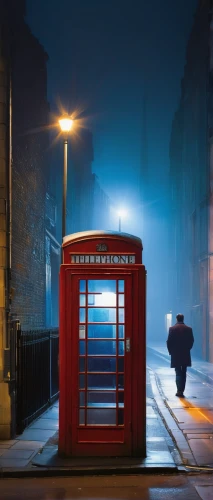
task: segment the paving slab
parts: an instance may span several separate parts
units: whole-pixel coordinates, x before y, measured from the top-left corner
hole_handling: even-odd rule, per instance
[[[54,430],[58,429],[59,424],[58,423],[58,419],[42,418],[40,418],[30,426],[30,430],[34,429],[51,430],[55,431]]]
[[[59,416],[59,412],[57,408],[57,411],[53,411],[49,410],[45,413],[45,419],[49,419],[58,421]]]
[[[24,459],[18,458],[20,459],[14,458],[8,458],[0,457],[0,468],[12,468],[21,467],[23,468],[28,466],[29,462],[29,460],[28,459]]]
[[[196,425],[200,426],[207,424],[213,425],[213,412],[211,415],[209,410],[205,409],[205,413],[204,415],[203,411],[198,408],[193,407],[195,408],[190,407],[182,409],[177,409],[173,407],[172,410],[175,417],[179,424],[180,423],[196,423]]]
[[[212,500],[213,498],[213,485],[206,485],[196,486],[195,484],[195,488],[197,492],[202,500]]]
[[[27,449],[32,450],[36,450],[40,449],[44,447],[46,443],[46,441],[27,441],[19,440],[11,447],[9,448],[14,449],[18,449],[22,450]]]
[[[4,450],[7,449],[8,449],[12,446],[8,444],[4,444],[4,441],[2,441],[0,445],[0,453],[2,449]]]
[[[199,432],[198,434],[194,433],[193,434],[187,433],[187,438],[188,440],[193,439],[211,439],[213,440],[213,433],[211,434],[205,433],[207,434],[203,433],[200,434]],[[213,445],[213,441],[212,442],[212,447]]]
[[[207,465],[211,467],[213,466],[213,444],[211,440],[207,439],[203,438],[205,439],[190,439],[189,443],[191,448],[192,452],[196,458],[196,461],[199,466],[202,466]]]
[[[53,434],[53,430],[34,429],[30,429],[30,428],[26,430],[25,430],[23,434],[21,435],[19,435],[19,440],[28,441],[44,441],[46,442]]]
[[[4,454],[4,458],[8,458],[15,459],[18,461],[20,459],[31,459],[29,458],[33,456],[34,450],[19,450],[12,448],[10,449],[5,451]]]
[[[206,425],[203,421],[199,426],[199,424],[195,422],[196,423],[190,422],[192,423],[180,423],[178,424],[180,429],[182,429],[183,432],[190,430],[194,430],[195,433],[195,429],[198,432],[203,432],[208,431],[206,432],[212,433],[213,431],[213,425],[206,423]]]

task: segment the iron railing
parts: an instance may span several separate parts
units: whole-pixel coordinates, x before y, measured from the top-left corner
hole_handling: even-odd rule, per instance
[[[58,397],[59,392],[58,369],[59,333],[58,328],[45,330],[22,331],[20,327],[17,331],[16,370],[16,430],[17,434],[22,433],[25,427],[31,423],[36,418]]]

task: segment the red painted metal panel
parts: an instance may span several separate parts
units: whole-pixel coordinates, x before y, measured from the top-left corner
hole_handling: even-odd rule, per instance
[[[116,456],[120,455],[131,456],[145,456],[146,448],[146,431],[145,427],[146,419],[146,354],[145,333],[146,329],[145,304],[146,292],[145,287],[146,273],[139,257],[142,247],[137,241],[123,240],[119,234],[119,246],[116,238],[106,238],[108,251],[126,254],[128,249],[129,253],[137,255],[138,264],[115,265],[91,264],[70,264],[70,253],[75,252],[94,252],[94,247],[101,242],[99,238],[72,241],[66,244],[64,250],[66,264],[61,266],[60,279],[60,402],[59,425],[59,453],[68,456]],[[121,355],[117,353],[123,341],[118,336],[119,322],[124,320],[117,318],[120,310],[118,305],[111,307],[105,304],[100,306],[99,293],[89,291],[89,283],[104,282],[116,282],[116,300],[125,298],[125,347],[124,360],[125,364],[124,373],[124,424],[120,425],[122,421],[122,404],[118,404],[123,389],[118,385],[106,389],[93,387],[81,386],[79,380],[83,376],[82,380],[97,380],[96,374],[103,378],[115,379],[118,384],[118,380],[122,380],[123,368],[119,368]],[[115,342],[117,355],[104,353],[96,355],[88,351],[96,346],[103,348],[102,338],[98,338],[98,345],[95,338],[90,338],[88,332],[96,332],[96,323],[90,318],[98,312],[99,314],[116,314],[117,319],[103,324],[112,324],[116,332],[116,338],[104,339],[107,349]],[[108,357],[113,364],[116,357],[116,369],[100,369],[100,373],[87,368],[98,359],[107,365]],[[104,406],[103,403],[94,403],[100,394],[106,396],[111,402]],[[118,280],[125,280],[126,288],[125,293],[118,290]],[[79,300],[86,301],[86,305],[81,305],[80,309],[85,318],[82,324],[79,318]],[[85,281],[87,289],[86,293],[79,291],[79,280]],[[91,394],[97,398],[91,403],[79,403],[87,399]],[[80,353],[80,344],[83,340],[87,354]],[[97,304],[93,306],[89,302],[94,294]],[[127,349],[126,339],[130,339],[130,350]],[[98,331],[102,331],[102,323],[98,321]],[[110,400],[111,396],[116,398],[116,404]],[[97,420],[94,426],[94,414]],[[88,367],[82,370],[81,365]],[[100,425],[103,419],[104,424]]]
[[[77,442],[80,443],[87,443],[96,444],[98,443],[103,444],[107,444],[116,443],[123,444],[125,437],[125,433],[124,429],[123,427],[120,431],[116,428],[111,429],[106,429],[106,427],[103,428],[105,429],[94,427],[91,429],[86,428],[82,434],[82,428],[81,430],[78,426],[77,431]]]

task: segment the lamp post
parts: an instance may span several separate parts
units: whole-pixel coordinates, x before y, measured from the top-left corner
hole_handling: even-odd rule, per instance
[[[68,133],[69,133],[71,129],[73,124],[73,120],[67,115],[66,115],[59,120],[59,124],[61,129],[61,131],[64,137],[64,156],[63,177],[63,193],[62,214],[62,240],[63,242],[63,238],[66,234],[66,209],[67,187],[67,169],[68,147]]]
[[[121,232],[121,215],[119,215],[119,232]]]

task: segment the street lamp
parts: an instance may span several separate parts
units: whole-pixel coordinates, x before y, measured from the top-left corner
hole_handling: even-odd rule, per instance
[[[120,210],[116,213],[118,213],[119,221],[119,232],[121,232],[121,221],[122,217],[125,217],[127,212],[124,210]]]
[[[64,137],[64,158],[63,179],[63,196],[62,217],[62,240],[63,242],[63,238],[66,234],[66,208],[67,186],[67,162],[68,140],[68,133],[69,133],[71,129],[73,124],[73,120],[67,115],[59,119],[59,124]]]

